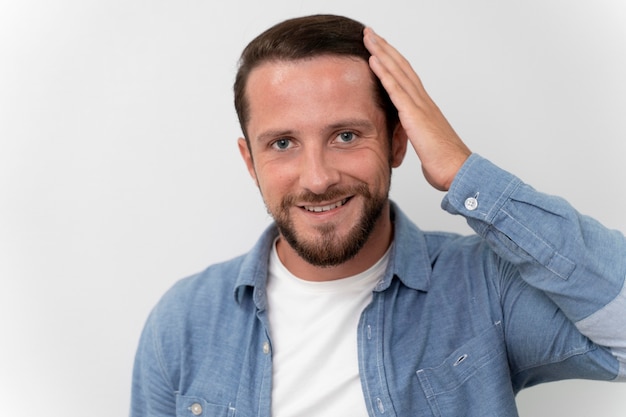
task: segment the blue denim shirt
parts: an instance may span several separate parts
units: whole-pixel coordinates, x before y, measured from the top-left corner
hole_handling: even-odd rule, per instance
[[[477,155],[472,155],[458,174],[442,205],[447,211],[464,216],[478,235],[467,237],[446,233],[423,233],[393,204],[394,242],[387,271],[375,289],[372,302],[363,312],[358,327],[358,362],[365,401],[370,416],[516,416],[515,395],[520,389],[543,382],[569,378],[612,380],[626,379],[626,332],[626,240],[621,233],[607,230],[591,219],[577,214],[565,201],[539,193]],[[277,231],[271,226],[249,253],[178,282],[153,309],[141,338],[134,369],[131,416],[271,416],[272,343],[269,336],[265,293],[269,252]]]

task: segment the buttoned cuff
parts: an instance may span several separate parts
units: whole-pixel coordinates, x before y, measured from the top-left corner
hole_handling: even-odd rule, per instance
[[[473,227],[478,234],[484,236],[486,230],[493,222],[496,215],[515,190],[522,182],[515,176],[503,170],[479,155],[474,153],[465,162],[457,174],[449,190],[441,203],[442,208],[452,214],[459,214],[469,219],[475,219],[480,222],[471,222]]]

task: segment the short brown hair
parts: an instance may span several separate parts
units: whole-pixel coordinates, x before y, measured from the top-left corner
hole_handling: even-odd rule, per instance
[[[253,69],[268,61],[291,61],[311,58],[324,55],[350,56],[360,58],[368,62],[370,54],[363,43],[363,30],[365,26],[359,22],[345,17],[332,15],[314,15],[286,20],[270,28],[251,41],[243,51],[239,61],[239,65],[234,86],[234,101],[241,128],[245,138],[249,141],[246,127],[249,120],[249,106],[245,96],[246,84],[249,76]],[[375,85],[375,96],[378,104],[385,114],[387,130],[390,138],[399,120],[397,110],[377,77],[372,73]]]

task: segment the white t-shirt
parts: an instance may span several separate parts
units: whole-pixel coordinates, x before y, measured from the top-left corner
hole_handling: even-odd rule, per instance
[[[327,282],[314,282],[302,280],[290,273],[280,261],[275,246],[270,257],[267,296],[273,359],[272,415],[278,417],[339,416],[364,417],[368,415],[359,377],[357,345],[357,327],[362,311],[371,301],[374,288],[383,275],[388,261],[389,251],[370,269],[355,276]]]

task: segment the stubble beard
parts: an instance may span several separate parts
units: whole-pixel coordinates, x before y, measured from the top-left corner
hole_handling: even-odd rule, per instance
[[[373,195],[366,184],[360,184],[349,188],[334,188],[323,194],[305,193],[298,196],[289,195],[284,197],[280,207],[275,213],[269,210],[282,236],[301,258],[312,265],[320,267],[330,267],[339,265],[355,257],[368,240],[383,212],[388,200],[388,191]],[[289,211],[294,208],[294,201],[314,204],[327,201],[331,201],[346,195],[359,196],[363,198],[364,204],[362,212],[356,222],[345,236],[337,236],[335,224],[325,224],[317,227],[318,236],[314,238],[305,238],[299,235]]]

